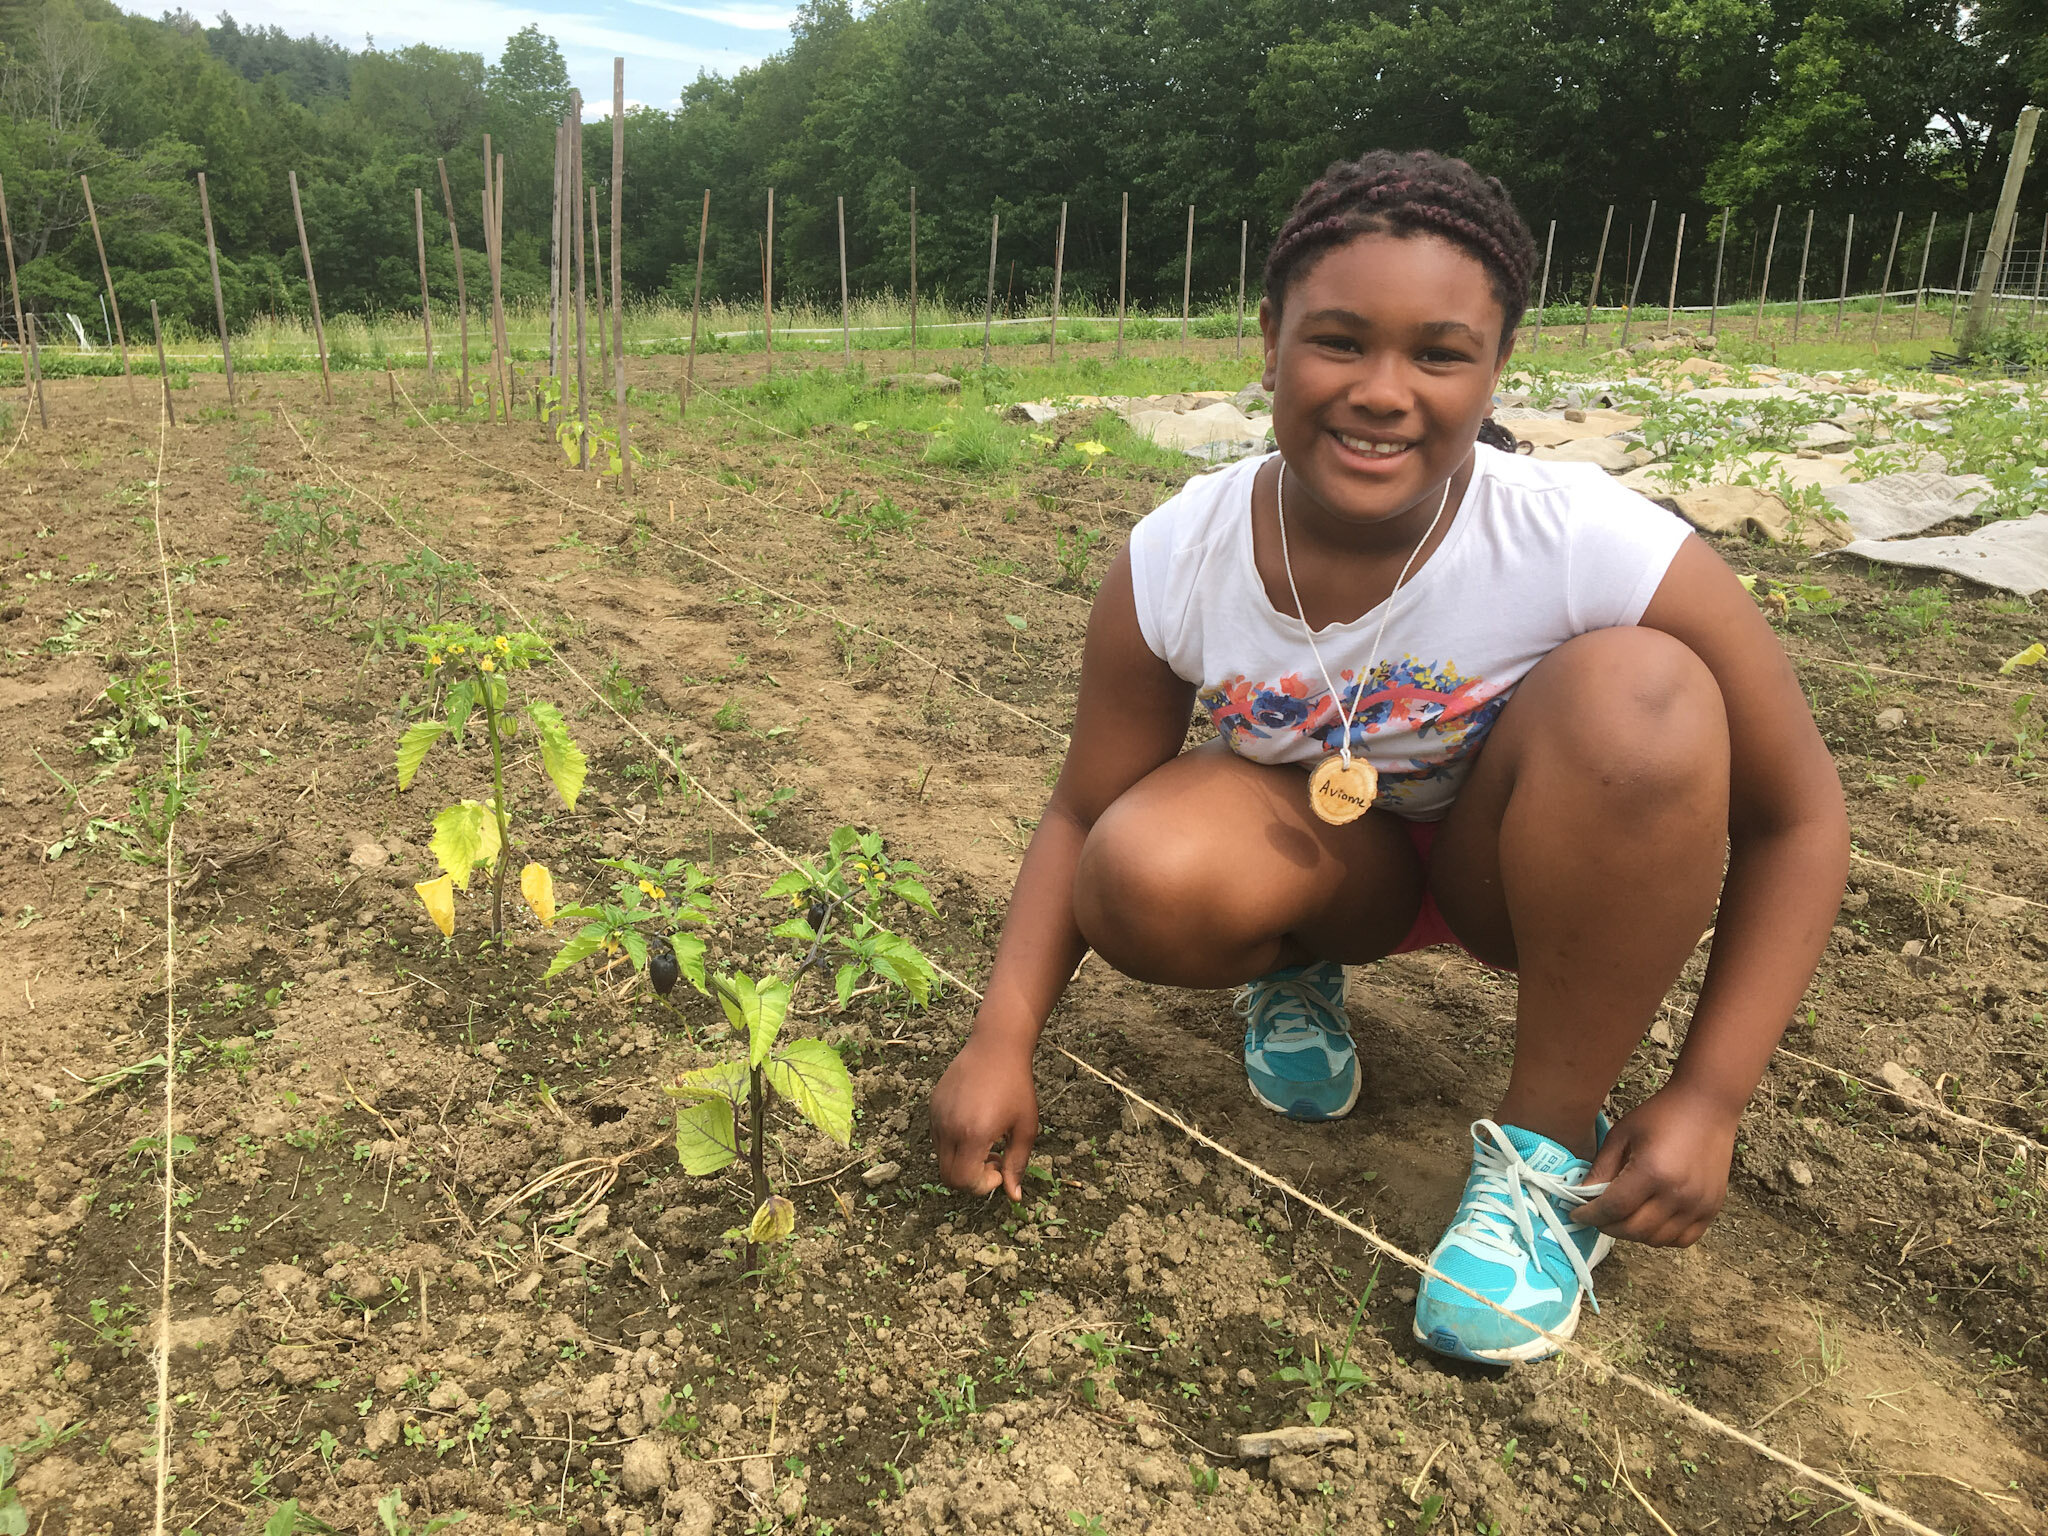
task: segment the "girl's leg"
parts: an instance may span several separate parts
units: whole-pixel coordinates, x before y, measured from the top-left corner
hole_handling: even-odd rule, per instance
[[[1551,1138],[1582,1159],[1594,1154],[1594,1117],[1710,919],[1724,874],[1730,752],[1722,698],[1707,667],[1683,644],[1656,631],[1628,627],[1588,633],[1556,649],[1528,675],[1503,711],[1437,840],[1431,862],[1431,889],[1452,931],[1480,959],[1519,971],[1516,1052],[1510,1082],[1493,1118]]]
[[[1420,904],[1423,876],[1405,831],[1396,818],[1376,811],[1343,828],[1324,824],[1309,809],[1303,772],[1248,763],[1213,741],[1155,770],[1110,807],[1088,836],[1076,875],[1075,911],[1081,932],[1111,966],[1140,981],[1194,988],[1232,987],[1283,967],[1314,961],[1361,963],[1390,953],[1407,933]]]

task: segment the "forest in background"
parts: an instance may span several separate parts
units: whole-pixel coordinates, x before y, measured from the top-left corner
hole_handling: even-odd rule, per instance
[[[1708,218],[1730,205],[1729,293],[1753,292],[1754,236],[1784,204],[1787,240],[1818,209],[1813,259],[1833,287],[1847,215],[1859,223],[1852,288],[1874,286],[1895,212],[1907,216],[1900,261],[1916,261],[1928,214],[1942,215],[1929,282],[1951,283],[1965,213],[1987,222],[2021,105],[2048,99],[2048,35],[2028,0],[1447,0],[1428,6],[1386,0],[926,0],[809,0],[784,52],[734,76],[678,81],[628,57],[628,97],[681,102],[627,112],[623,260],[628,296],[689,295],[703,189],[713,194],[706,291],[736,299],[758,294],[766,190],[775,188],[777,290],[837,296],[836,197],[845,196],[852,287],[868,293],[907,285],[908,193],[917,188],[920,284],[966,296],[985,281],[992,211],[1020,294],[1049,290],[1061,201],[1069,205],[1065,284],[1070,293],[1114,304],[1120,199],[1129,193],[1133,303],[1178,308],[1188,203],[1196,204],[1196,297],[1235,288],[1240,220],[1249,222],[1253,291],[1263,248],[1302,186],[1333,160],[1378,145],[1459,153],[1507,183],[1540,238],[1559,219],[1554,289],[1584,297],[1605,204],[1617,204],[1609,282],[1656,198],[1661,241],[1684,210],[1693,251],[1706,249]],[[306,307],[286,172],[297,171],[324,309],[365,313],[418,307],[413,188],[426,192],[428,272],[438,301],[455,288],[435,158],[446,157],[473,301],[481,275],[482,135],[507,157],[505,281],[511,300],[545,293],[553,128],[569,99],[568,71],[553,39],[529,25],[496,58],[426,46],[359,49],[175,13],[151,21],[97,0],[0,0],[0,157],[24,299],[38,309],[97,316],[100,276],[78,176],[89,175],[125,313],[162,312],[210,330],[213,309],[194,173],[206,171],[231,323]],[[588,178],[607,208],[612,134],[593,117],[584,136]],[[2048,205],[2040,172],[2029,179],[2017,245],[2029,248]],[[1712,262],[1689,260],[1680,298],[1703,297]]]

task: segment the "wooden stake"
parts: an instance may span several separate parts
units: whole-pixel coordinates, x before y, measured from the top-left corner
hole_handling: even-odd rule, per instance
[[[512,338],[506,334],[506,300],[504,296],[504,271],[506,267],[506,159],[501,151],[496,166],[492,172],[492,322],[498,331],[498,357],[504,373],[504,402],[506,406],[506,424],[512,423]]]
[[[35,400],[38,392],[35,374],[30,362],[26,327],[19,289],[18,274],[12,242],[11,225],[5,193],[4,178],[0,178],[0,237],[4,237],[8,277],[17,341],[23,358],[25,395],[24,409]]]
[[[1846,302],[1855,229],[1855,216],[1852,212],[1848,217],[1834,333],[1837,339],[1841,336],[1846,310]]]
[[[2037,254],[2037,261],[2035,290],[2029,301],[2027,325],[2030,331],[2044,290],[2044,277],[2048,277],[2048,216],[2044,216],[2042,236]]]
[[[1532,355],[1540,341],[1552,254],[1557,220],[1551,219],[1545,245],[1544,261],[1538,299],[1535,309],[1535,320],[1531,343]]]
[[[1183,304],[1181,335],[1181,349],[1185,351],[1188,339],[1191,293],[1192,250],[1194,227],[1195,205],[1191,203],[1188,207],[1188,211],[1184,265]]]
[[[492,281],[493,303],[486,317],[491,357],[491,378],[494,383],[503,382],[504,366],[497,321],[498,266],[497,255],[497,234],[493,217],[495,192],[494,161],[491,136],[487,133],[482,136],[483,179],[480,194],[482,226],[487,272]],[[488,420],[498,420],[496,401],[499,391],[487,388]],[[506,393],[504,403],[508,422],[510,399]]]
[[[231,351],[219,270],[218,254],[210,214],[210,206],[205,171],[199,171],[197,175],[213,290],[216,303],[217,321],[223,356],[225,381],[231,409],[238,404],[232,365]]]
[[[1248,253],[1248,220],[1241,220],[1240,267],[1237,300],[1235,356],[1241,357],[1243,339],[1247,257]]]
[[[487,319],[491,357],[490,379],[497,388],[487,392],[488,419],[497,421],[497,407],[490,403],[503,394],[504,420],[509,422],[510,394],[505,385],[506,366],[498,322],[499,268],[497,254],[497,235],[493,223],[493,193],[487,179],[487,184],[480,194],[486,250],[486,266],[491,279],[493,300]]]
[[[771,376],[773,372],[772,280],[774,220],[774,187],[767,188],[767,205],[765,243],[763,249],[762,276],[764,311],[764,333],[766,353],[766,373]]]
[[[1926,277],[1938,214],[1931,213],[1917,280],[1913,314],[1909,330],[1909,339],[1917,339],[1917,329],[1920,322],[1926,290]]]
[[[698,335],[701,295],[708,229],[708,213],[711,195],[710,189],[705,188],[703,196],[691,316],[691,328],[687,354],[686,371],[678,417],[685,414],[694,379],[694,355]],[[841,201],[842,265],[842,292],[843,306],[845,289],[844,276],[843,197]]]
[[[909,190],[910,334],[911,369],[915,372],[917,363],[917,216],[915,188],[913,184]]]
[[[1063,199],[1056,246],[1055,277],[1051,306],[1051,324],[1049,344],[1049,363],[1056,361],[1057,333],[1063,272],[1064,250],[1067,222],[1067,203]]]
[[[1647,259],[1657,206],[1657,200],[1652,198],[1645,230],[1645,244],[1635,265],[1635,272],[1624,308],[1624,318],[1618,343],[1621,348],[1626,346],[1634,308],[1636,304]]]
[[[1597,308],[1597,299],[1604,267],[1604,256],[1610,234],[1614,204],[1607,207],[1586,309],[1581,328],[1580,346],[1586,345],[1592,320]]]
[[[588,321],[587,271],[585,243],[581,235],[583,212],[583,154],[582,135],[583,101],[579,91],[572,90],[569,130],[570,146],[569,164],[570,192],[565,210],[574,250],[575,342],[576,387],[578,420],[578,468],[587,469],[590,463],[589,432],[589,395],[587,361]]]
[[[1116,358],[1121,360],[1123,352],[1126,306],[1129,194],[1127,190],[1122,196],[1122,207],[1120,227],[1118,308],[1116,340]]]
[[[35,379],[35,395],[41,427],[48,430],[48,420],[45,383],[40,366],[37,319],[31,310],[27,315],[27,339],[28,355]]]
[[[611,275],[616,442],[621,461],[620,494],[633,494],[632,455],[629,442],[628,393],[623,330],[621,239],[623,215],[624,140],[624,57],[614,57],[613,150],[611,181]]]
[[[1761,282],[1759,288],[1753,340],[1760,339],[1767,299],[1769,278],[1775,249],[1775,243],[1783,205],[1776,205],[1764,262]]]
[[[1005,307],[1006,319],[1014,319],[1014,283],[1016,263],[1014,257],[1010,263],[1006,287],[1006,302]]]
[[[323,323],[308,238],[306,232],[295,169],[287,171],[307,286],[314,332],[321,370],[324,401],[331,407],[333,401]]]
[[[1984,262],[1962,330],[1961,351],[1968,356],[1991,318],[1997,286],[2014,231],[2017,207],[2041,112],[2038,106],[2027,106],[2021,111],[1998,204],[1996,208]]]
[[[1878,301],[1872,327],[1872,341],[1874,350],[1880,337],[1881,325],[1891,276],[1893,270],[1903,223],[1903,209],[1895,217],[1895,226],[1878,295]]]
[[[599,378],[608,377],[610,372],[610,345],[608,335],[604,249],[600,234],[600,214],[597,189],[593,185],[588,190],[590,232],[599,347]]]
[[[990,366],[990,346],[993,312],[993,290],[997,264],[1000,220],[998,212],[992,216],[990,256],[987,289],[982,356],[984,371]]]
[[[845,233],[844,200],[843,195],[837,197],[837,214],[839,259],[841,283],[842,333],[844,368],[850,372],[852,361],[850,334],[850,304]]]
[[[435,390],[435,368],[431,326],[430,304],[424,235],[423,194],[421,189],[415,188],[415,212],[416,240],[422,310],[423,339],[425,348],[427,373],[430,393]]]
[[[1974,216],[1972,212],[1967,215],[1951,307],[1949,335],[1954,338],[1962,309],[1962,292],[1967,273],[1968,259]]]
[[[561,376],[560,361],[565,328],[561,297],[561,215],[562,181],[566,166],[564,143],[565,122],[558,122],[555,140],[555,154],[550,227],[549,340],[548,355],[550,376]]]
[[[1685,232],[1686,215],[1682,210],[1676,233],[1673,262],[1667,305],[1667,338],[1673,333],[1675,322],[1675,300]]]
[[[460,383],[463,405],[468,406],[470,395],[466,287],[462,254],[445,159],[436,157],[454,260],[457,285],[460,359]]]
[[[81,174],[80,180],[88,213],[92,228],[122,359],[123,376],[131,406],[135,403],[135,389],[119,302],[113,283],[101,231],[87,177]]]
[[[159,375],[163,409],[168,423],[175,426],[175,415],[169,383],[167,364],[161,334],[161,327],[157,301],[151,300],[152,333],[159,361]]]
[[[1709,336],[1716,334],[1718,325],[1718,312],[1721,290],[1727,231],[1732,218],[1732,208],[1724,207],[1717,249],[1717,256],[1710,312]]]
[[[1803,314],[1803,303],[1806,289],[1811,240],[1815,219],[1815,211],[1810,208],[1804,237],[1795,302],[1795,313],[1789,338],[1796,343],[1798,338]]]

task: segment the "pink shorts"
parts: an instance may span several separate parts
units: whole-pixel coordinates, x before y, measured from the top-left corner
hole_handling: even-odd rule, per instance
[[[1438,946],[1463,948],[1441,913],[1428,887],[1428,877],[1433,846],[1441,827],[1440,822],[1405,820],[1404,825],[1423,872],[1424,886],[1420,907],[1410,931],[1392,953],[1402,954]]]

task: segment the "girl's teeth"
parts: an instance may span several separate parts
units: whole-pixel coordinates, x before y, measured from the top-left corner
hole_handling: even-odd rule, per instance
[[[1406,450],[1409,445],[1402,443],[1381,443],[1354,438],[1340,434],[1340,440],[1354,451],[1376,456],[1391,456]]]

